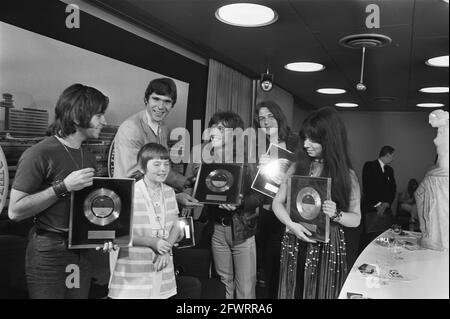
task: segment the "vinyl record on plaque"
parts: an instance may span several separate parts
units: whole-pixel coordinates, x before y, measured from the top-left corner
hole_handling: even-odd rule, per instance
[[[212,191],[214,192],[221,193],[226,191],[231,188],[232,184],[233,186],[234,179],[232,175],[228,170],[222,169],[217,169],[215,170],[210,172],[206,178],[205,182],[207,187]]]
[[[314,188],[310,187],[304,187],[298,192],[296,200],[296,206],[298,211],[303,218],[307,220],[312,220],[316,218],[320,213],[322,204],[321,200],[320,195]]]
[[[121,201],[119,196],[113,191],[109,189],[105,188],[100,188],[91,192],[86,198],[84,202],[84,213],[87,219],[92,223],[97,225],[102,226],[108,225],[114,221],[119,217],[121,208]]]

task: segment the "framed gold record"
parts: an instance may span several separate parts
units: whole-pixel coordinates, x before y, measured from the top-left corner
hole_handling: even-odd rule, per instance
[[[130,178],[102,178],[98,177],[93,179],[93,185],[72,193],[71,198],[71,208],[69,226],[69,249],[90,248],[101,246],[109,240],[120,247],[126,247],[131,246],[132,240],[132,231],[133,209],[134,186],[135,180]]]
[[[307,220],[313,220],[318,217],[320,212],[321,212],[322,202],[320,195],[317,190],[311,187],[305,187],[299,191],[297,195],[296,202],[296,206],[298,211],[303,218]]]
[[[234,180],[233,176],[229,170],[223,169],[215,169],[208,174],[205,181],[207,188],[213,192],[221,193],[225,192],[231,188],[234,182]]]
[[[294,153],[289,151],[274,144],[270,144],[266,154],[270,156],[271,160],[264,166],[260,167],[252,183],[251,188],[273,199],[277,193],[285,175],[291,165],[295,162],[296,158]]]
[[[230,204],[239,205],[241,200],[240,196],[244,171],[244,164],[226,163],[202,163],[198,171],[194,188],[193,195],[200,203],[207,204]]]
[[[330,221],[329,217],[323,212],[322,207],[324,201],[331,198],[331,178],[320,177],[300,176],[294,175],[288,179],[288,192],[287,205],[292,221],[302,224],[306,228],[312,233],[311,239],[322,242],[329,242]]]
[[[103,226],[108,225],[118,218],[120,214],[121,208],[121,201],[119,196],[113,190],[105,188],[100,188],[91,192],[86,198],[84,202],[84,213],[87,219],[92,223],[96,225]]]

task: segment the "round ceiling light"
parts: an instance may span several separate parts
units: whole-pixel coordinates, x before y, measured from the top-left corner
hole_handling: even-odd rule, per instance
[[[344,102],[346,103],[336,103],[335,106],[340,107],[352,108],[353,107],[358,107],[359,105],[355,103],[350,103]]]
[[[425,93],[448,93],[449,91],[449,87],[424,87],[426,88],[422,88],[418,91]]]
[[[441,103],[420,103],[416,105],[419,107],[430,108],[438,107],[442,107],[445,105]]]
[[[428,59],[425,63],[427,65],[435,67],[449,67],[449,55],[443,55],[445,56],[440,56]]]
[[[324,94],[341,94],[346,93],[346,91],[345,89],[333,88],[323,88],[315,90],[319,93]]]
[[[246,27],[259,27],[268,25],[273,23],[279,18],[276,12],[270,8],[265,6],[251,3],[235,3],[233,4],[225,5],[216,10],[215,15],[218,20],[224,23],[235,26]]]
[[[320,71],[326,68],[325,67],[325,66],[319,63],[309,62],[295,62],[284,65],[286,69],[291,71],[300,72],[313,72]]]

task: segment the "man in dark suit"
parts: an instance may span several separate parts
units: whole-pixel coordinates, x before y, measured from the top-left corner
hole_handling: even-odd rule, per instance
[[[389,164],[395,159],[395,149],[390,146],[383,146],[380,151],[378,159],[374,161],[365,162],[363,169],[363,195],[361,203],[361,209],[363,213],[363,223],[364,225],[362,241],[363,248],[391,225],[393,218],[391,207],[396,195],[396,185],[393,168]]]

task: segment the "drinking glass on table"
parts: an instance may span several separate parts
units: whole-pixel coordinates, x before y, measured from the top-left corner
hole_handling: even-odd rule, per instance
[[[403,258],[401,255],[402,250],[402,246],[400,240],[399,242],[398,238],[402,232],[402,228],[400,225],[394,224],[391,228],[393,235],[393,241],[390,243],[389,248],[392,249],[392,252],[395,260],[402,260]]]

